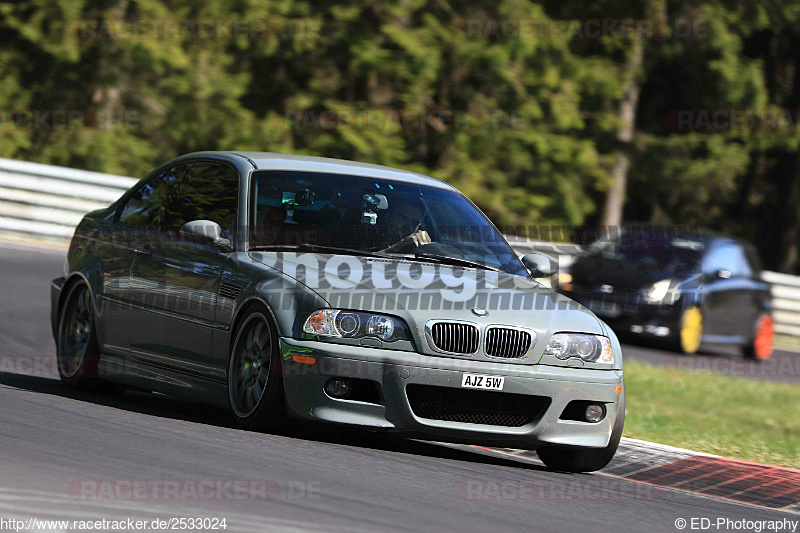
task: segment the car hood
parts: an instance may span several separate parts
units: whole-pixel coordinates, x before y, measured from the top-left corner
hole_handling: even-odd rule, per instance
[[[572,300],[555,292],[532,279],[499,272],[415,261],[309,253],[299,254],[280,252],[250,252],[253,260],[278,270],[317,293],[333,308],[355,309],[395,315],[403,318],[417,335],[422,335],[427,321],[437,319],[468,321],[480,325],[506,325],[535,330],[538,338],[548,338],[553,332],[566,331],[605,334],[601,322],[589,311]]]

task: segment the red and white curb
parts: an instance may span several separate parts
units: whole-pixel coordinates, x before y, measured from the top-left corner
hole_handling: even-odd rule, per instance
[[[800,470],[737,460],[651,442],[623,437],[615,457],[608,466],[593,475],[618,478],[701,495],[800,515]],[[449,445],[494,456],[502,456],[541,465],[535,451],[477,446],[465,446]]]

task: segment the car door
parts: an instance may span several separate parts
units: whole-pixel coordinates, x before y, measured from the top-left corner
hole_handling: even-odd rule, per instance
[[[132,320],[143,325],[146,332],[148,327],[159,327],[148,320],[141,307],[147,303],[142,284],[132,284],[132,272],[136,273],[137,281],[141,277],[139,273],[144,269],[153,269],[152,259],[149,255],[153,242],[157,241],[158,233],[166,203],[173,193],[187,165],[179,165],[156,171],[123,198],[115,215],[113,224],[104,239],[108,245],[103,257],[104,297],[101,323],[104,331],[104,352],[119,355],[128,355],[130,351],[130,324]],[[156,283],[160,280],[156,274],[144,277]]]
[[[128,209],[122,209],[119,222],[128,226],[130,235],[129,244],[133,253],[127,292],[127,298],[130,309],[126,314],[124,323],[127,330],[131,358],[148,363],[162,363],[161,355],[166,351],[168,333],[167,314],[168,290],[166,276],[166,264],[168,253],[162,228],[166,207],[176,193],[179,184],[190,164],[182,163],[161,171],[155,178],[154,183],[144,201],[147,207],[146,214],[142,216],[136,215],[135,207],[130,209],[132,216],[127,216]]]
[[[169,333],[162,344],[166,354],[187,371],[211,379],[224,377],[225,369],[212,364],[211,354],[212,336],[217,326],[215,319],[217,296],[223,266],[230,256],[230,251],[219,246],[180,234],[180,228],[186,223],[197,220],[207,220],[220,224],[223,239],[232,237],[236,219],[239,176],[236,169],[226,163],[215,161],[195,161],[188,170],[165,214],[164,231],[168,252],[165,257],[167,297],[164,323]]]
[[[746,259],[742,246],[735,241],[723,240],[712,244],[703,260],[704,283],[703,288],[704,312],[704,334],[711,336],[741,336],[753,326],[745,330],[744,325],[751,322],[752,310],[751,293],[753,286],[752,277],[753,273]]]

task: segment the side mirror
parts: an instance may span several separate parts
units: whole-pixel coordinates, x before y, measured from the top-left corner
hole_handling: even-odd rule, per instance
[[[195,242],[214,245],[228,252],[233,250],[230,240],[221,237],[221,226],[215,222],[208,220],[196,220],[187,223],[182,226],[180,230],[181,237],[187,240],[191,240]]]
[[[522,257],[521,260],[523,264],[530,272],[533,278],[542,278],[549,277],[557,273],[559,265],[544,255],[536,253],[531,253]]]

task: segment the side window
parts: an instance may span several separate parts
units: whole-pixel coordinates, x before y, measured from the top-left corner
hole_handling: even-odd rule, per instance
[[[120,212],[119,222],[136,226],[159,226],[162,221],[164,211],[187,167],[187,164],[180,164],[162,171],[152,177],[130,196]]]
[[[173,231],[178,229],[186,223],[195,220],[210,220],[221,225],[223,237],[228,237],[235,227],[238,191],[238,173],[233,167],[222,163],[201,161],[193,164],[186,174],[185,178],[179,187],[177,194],[167,209],[165,220],[165,226]]]

